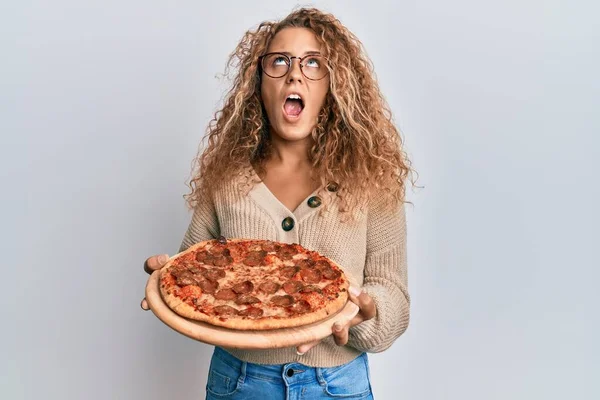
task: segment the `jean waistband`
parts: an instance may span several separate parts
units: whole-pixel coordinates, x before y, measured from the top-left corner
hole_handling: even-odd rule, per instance
[[[324,381],[323,375],[327,375],[328,373],[344,366],[344,365],[328,368],[310,367],[297,362],[285,364],[256,364],[242,361],[216,345],[214,352],[214,356],[235,369],[245,371],[245,374],[261,379],[276,381],[282,381],[287,374],[286,380],[289,381],[292,376],[295,380],[310,381],[312,380],[320,382]],[[358,361],[361,357],[366,357],[365,352],[354,361]]]

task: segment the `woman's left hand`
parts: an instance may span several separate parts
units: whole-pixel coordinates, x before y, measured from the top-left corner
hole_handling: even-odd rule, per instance
[[[336,345],[345,345],[348,341],[349,328],[372,318],[376,316],[376,307],[372,298],[366,293],[355,287],[349,287],[349,299],[359,307],[358,313],[344,325],[343,323],[337,322],[332,326],[332,331]],[[320,342],[319,340],[297,346],[297,354],[302,355]]]

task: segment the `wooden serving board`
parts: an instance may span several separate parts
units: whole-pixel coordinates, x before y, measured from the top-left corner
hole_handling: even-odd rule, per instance
[[[159,287],[159,279],[160,271],[155,271],[150,277],[146,286],[146,299],[151,310],[162,322],[178,332],[193,339],[209,344],[231,348],[248,349],[267,349],[289,347],[295,346],[316,340],[320,340],[332,334],[332,327],[335,322],[340,321],[344,324],[355,316],[359,310],[358,306],[350,301],[337,313],[324,320],[302,327],[255,331],[244,331],[225,328],[181,317],[169,308],[162,298]]]

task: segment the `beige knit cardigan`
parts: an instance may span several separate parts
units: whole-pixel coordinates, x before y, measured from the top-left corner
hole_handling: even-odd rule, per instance
[[[348,344],[344,346],[337,346],[331,335],[303,355],[297,355],[295,347],[269,350],[245,350],[225,348],[230,353],[244,361],[262,364],[281,364],[296,362],[315,367],[330,367],[347,363],[363,352],[380,352],[387,349],[408,328],[410,299],[407,288],[406,222],[404,205],[400,204],[394,211],[386,211],[380,198],[374,200],[351,221],[341,221],[334,195],[325,213],[319,212],[322,205],[315,206],[319,202],[308,201],[311,197],[331,194],[323,188],[314,192],[293,211],[284,206],[262,182],[256,183],[249,192],[240,191],[235,179],[219,188],[210,198],[204,198],[196,207],[180,248],[180,252],[197,242],[219,237],[265,239],[298,244],[327,256],[342,266],[351,283],[361,288],[373,298],[377,309],[376,317],[350,328]],[[282,222],[287,216],[293,219],[293,228],[288,231],[283,229]]]

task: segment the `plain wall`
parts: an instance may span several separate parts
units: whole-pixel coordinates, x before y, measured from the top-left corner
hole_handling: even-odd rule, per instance
[[[321,1],[315,5],[333,13],[364,42],[424,189],[409,191],[409,287],[412,298],[411,327],[388,351],[370,357],[376,399],[600,399],[599,299],[600,263],[594,248],[599,243],[600,51],[599,3],[590,1],[437,1]],[[203,399],[211,347],[181,336],[139,307],[147,277],[141,263],[151,254],[176,252],[191,216],[182,199],[191,164],[206,126],[228,86],[220,78],[227,57],[246,30],[265,20],[283,18],[297,3],[290,1],[223,2],[179,1],[56,1],[5,1],[0,7],[0,76],[2,299],[0,342],[0,398],[5,399]]]

